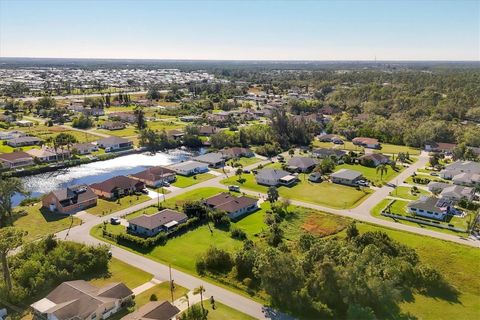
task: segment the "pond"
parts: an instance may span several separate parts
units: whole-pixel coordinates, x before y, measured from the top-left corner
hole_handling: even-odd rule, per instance
[[[46,173],[24,177],[22,179],[27,190],[31,192],[30,197],[38,197],[53,190],[77,184],[90,184],[100,182],[115,176],[133,174],[152,166],[157,166],[168,165],[186,160],[199,152],[193,152],[176,149],[168,152],[159,152],[153,155],[148,153],[127,155],[104,161],[99,161]],[[13,206],[16,206],[26,197],[17,194],[12,199]],[[201,149],[200,153],[204,152]]]

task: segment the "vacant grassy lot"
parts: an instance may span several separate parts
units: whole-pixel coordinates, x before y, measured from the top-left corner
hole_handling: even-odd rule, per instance
[[[102,199],[99,198],[97,202],[97,206],[90,208],[86,210],[88,213],[101,216],[109,214],[113,212],[121,210],[136,204],[144,202],[151,199],[147,195],[143,194],[139,195],[131,195],[123,197],[118,200],[111,201]]]
[[[229,165],[231,165],[234,163],[240,164],[242,167],[246,167],[259,162],[261,161],[261,159],[254,157],[242,157],[238,159],[234,159],[227,161],[228,166]]]
[[[254,318],[235,309],[229,307],[225,305],[215,301],[215,309],[213,309],[209,301],[207,299],[204,303],[204,307],[208,312],[208,320],[226,320],[224,319],[232,320],[252,320],[256,318]]]
[[[420,196],[428,195],[431,194],[427,191],[422,189],[417,189],[417,191],[414,195],[412,192],[412,188],[404,186],[400,186],[398,187],[397,187],[392,191],[390,193],[391,196],[411,200],[416,200],[420,198]]]
[[[374,182],[375,184],[379,184],[383,182],[388,182],[395,178],[404,168],[399,165],[396,172],[389,166],[387,166],[387,173],[383,175],[383,178],[381,179],[379,171],[377,174],[376,168],[367,167],[359,164],[353,164],[355,165],[347,164],[343,164],[335,167],[335,171],[342,169],[348,169],[358,171],[362,173],[365,178],[369,180]]]
[[[199,174],[192,176],[187,177],[185,176],[177,175],[176,180],[172,185],[181,188],[185,188],[199,183],[213,178],[216,176],[210,173],[201,173],[203,174]]]
[[[477,319],[479,315],[480,305],[480,278],[478,275],[480,256],[480,251],[479,249],[437,239],[362,223],[357,223],[358,228],[361,232],[370,231],[381,231],[385,232],[394,239],[415,249],[419,256],[421,261],[431,266],[441,273],[449,283],[455,287],[459,292],[457,299],[446,300],[439,297],[434,297],[417,293],[400,304],[401,310],[405,313],[410,313],[419,319]]]
[[[174,121],[163,120],[161,121],[151,121],[147,122],[148,127],[153,130],[160,131],[164,130],[166,131],[174,129],[180,129],[186,126],[182,124]]]
[[[280,196],[285,198],[299,200],[334,208],[351,208],[360,204],[372,190],[366,188],[361,191],[355,188],[327,182],[317,183],[312,183],[307,180],[305,175],[301,174],[299,177],[300,181],[295,185],[291,187],[280,186],[278,189]],[[248,189],[262,193],[267,193],[269,187],[256,184],[254,174],[244,174],[241,176],[247,180],[243,183],[239,183],[237,175],[223,180],[220,183],[227,185],[238,185],[242,188]]]
[[[143,292],[135,297],[136,309],[144,305],[149,302],[152,294],[156,295],[158,301],[166,300],[171,302],[171,298],[170,285],[168,281],[157,285]],[[173,299],[176,300],[180,298],[190,290],[176,284],[175,285],[173,295]]]
[[[100,287],[114,282],[122,282],[131,289],[133,289],[149,281],[153,278],[153,275],[146,272],[123,262],[117,259],[112,258],[109,264],[109,268],[110,276],[103,278],[95,278],[89,281],[96,286]]]
[[[22,207],[17,207],[13,210],[16,213],[13,225],[29,233],[23,238],[27,242],[40,238],[46,235],[55,233],[63,230],[80,224],[81,220],[75,217],[66,216],[52,213],[47,210],[41,210],[41,203],[36,203],[38,204]]]
[[[136,127],[130,125],[123,129],[119,130],[112,130],[100,129],[96,129],[95,132],[97,132],[109,135],[123,137],[128,137],[137,135],[139,133]]]

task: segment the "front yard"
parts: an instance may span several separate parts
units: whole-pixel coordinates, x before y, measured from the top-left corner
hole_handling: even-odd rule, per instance
[[[97,206],[87,209],[86,211],[91,214],[100,216],[107,215],[114,212],[127,208],[133,205],[138,204],[150,200],[150,197],[144,194],[139,195],[131,195],[123,197],[118,200],[112,200],[112,201],[99,198],[97,202]]]
[[[342,169],[348,169],[358,171],[362,173],[365,178],[373,182],[375,185],[391,181],[393,179],[404,169],[402,166],[397,166],[397,171],[395,171],[389,166],[387,166],[387,171],[381,179],[380,172],[377,173],[376,168],[368,167],[358,164],[343,164],[335,167],[335,171]]]
[[[28,232],[28,233],[24,238],[25,242],[27,242],[40,238],[49,234],[55,233],[80,224],[81,220],[75,217],[56,214],[52,213],[47,210],[41,210],[41,203],[37,203],[33,205],[21,207],[16,207],[14,210],[15,213],[14,217],[13,226]]]
[[[153,275],[135,267],[125,263],[117,259],[112,258],[109,264],[109,270],[110,276],[103,278],[94,278],[88,281],[96,286],[100,287],[114,282],[123,282],[128,288],[133,289],[149,281],[153,278]]]
[[[176,175],[176,181],[172,183],[173,186],[181,188],[185,188],[216,177],[216,176],[212,174],[207,172],[208,173],[195,174],[197,175],[187,177],[187,176]]]
[[[392,191],[390,193],[391,196],[405,199],[410,200],[416,200],[420,198],[422,196],[426,196],[430,194],[428,191],[418,188],[416,192],[412,193],[413,188],[408,187],[404,186],[400,186],[398,187],[397,187]]]
[[[150,297],[154,294],[157,298],[157,301],[168,300],[166,301],[171,301],[170,283],[166,281],[151,288],[141,293],[135,297],[135,305],[136,309],[141,307],[150,301]],[[180,298],[189,291],[189,290],[175,283],[175,287],[173,293],[173,297],[175,301]]]

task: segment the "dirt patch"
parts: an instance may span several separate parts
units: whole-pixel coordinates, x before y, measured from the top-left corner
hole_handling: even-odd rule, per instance
[[[326,236],[335,234],[341,232],[348,225],[348,221],[341,217],[330,216],[320,215],[312,215],[306,219],[302,226],[304,230],[315,235],[322,236]]]

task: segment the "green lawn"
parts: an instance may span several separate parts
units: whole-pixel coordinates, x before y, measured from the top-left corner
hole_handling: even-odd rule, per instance
[[[335,171],[342,169],[348,169],[358,171],[362,173],[365,178],[371,181],[376,185],[390,181],[396,177],[403,169],[403,167],[399,166],[397,168],[398,171],[394,171],[390,166],[387,166],[387,173],[383,175],[382,180],[379,173],[376,172],[376,168],[367,167],[359,164],[353,164],[355,165],[347,164],[343,164],[335,167]]]
[[[419,319],[478,319],[480,312],[480,277],[478,277],[478,271],[480,267],[480,250],[475,248],[437,239],[362,223],[357,223],[358,228],[361,232],[370,231],[381,231],[385,232],[394,239],[415,249],[419,256],[421,261],[433,267],[443,275],[447,281],[459,291],[458,301],[450,301],[424,295],[417,293],[407,302],[400,303],[401,311],[410,313]]]
[[[202,174],[197,174],[193,176],[186,177],[186,176],[177,175],[176,180],[172,185],[181,188],[185,188],[216,177],[216,176],[210,173],[200,173]]]
[[[167,121],[164,120],[160,121],[151,121],[147,122],[148,127],[153,130],[160,131],[164,130],[166,131],[174,129],[180,129],[185,127],[185,125],[174,121]]]
[[[227,164],[232,165],[233,163],[237,163],[241,165],[242,167],[246,167],[259,162],[262,160],[256,157],[242,157],[238,159],[234,159],[227,161]]]
[[[142,306],[149,302],[152,294],[156,295],[158,301],[166,300],[171,302],[171,295],[169,281],[157,285],[141,293],[135,297],[135,304],[137,308]],[[189,290],[177,284],[176,283],[173,295],[173,299],[176,300],[180,298],[189,291]]]
[[[136,127],[132,126],[127,126],[126,128],[119,130],[118,130],[96,129],[95,132],[103,133],[104,134],[122,137],[127,137],[136,135],[139,133]]]
[[[18,213],[12,225],[29,233],[23,238],[27,242],[40,238],[45,235],[52,234],[80,224],[81,220],[75,217],[71,217],[52,213],[47,210],[41,210],[41,202],[34,205],[23,207],[16,207],[13,212]]]
[[[329,182],[315,183],[310,183],[302,173],[299,176],[300,181],[295,185],[291,187],[280,186],[278,189],[280,196],[285,198],[299,200],[334,208],[351,208],[360,204],[372,190],[366,188],[362,191],[357,190],[356,188],[335,184]],[[239,184],[237,175],[223,180],[220,183],[227,185],[238,185],[242,188],[248,189],[262,193],[267,193],[269,187],[256,184],[254,174],[244,174],[241,176],[247,180],[242,184]]]
[[[412,188],[404,186],[400,186],[398,187],[397,187],[392,191],[390,193],[391,196],[411,200],[416,200],[420,198],[420,196],[428,195],[431,194],[427,191],[422,189],[417,189],[418,191],[414,194],[412,194]]]
[[[143,194],[139,195],[131,195],[123,197],[119,199],[119,204],[117,200],[112,201],[101,199],[99,198],[97,202],[97,206],[87,209],[86,211],[91,214],[101,216],[109,214],[113,212],[121,210],[136,204],[144,202],[151,199],[147,195]]]
[[[40,146],[26,146],[18,148],[14,148],[5,144],[4,146],[3,141],[4,140],[0,140],[0,153],[10,153],[15,151],[15,149],[19,149],[23,151],[26,151],[31,149],[40,148]]]
[[[97,278],[90,280],[92,284],[99,287],[115,282],[122,282],[131,289],[133,289],[149,281],[153,278],[153,275],[146,272],[142,270],[125,263],[117,259],[112,258],[109,264],[109,268],[110,276],[103,278]]]
[[[208,299],[204,301],[204,307],[208,312],[208,319],[211,320],[250,320],[254,318],[235,309],[229,307],[225,305],[215,301],[215,309],[213,309]]]

